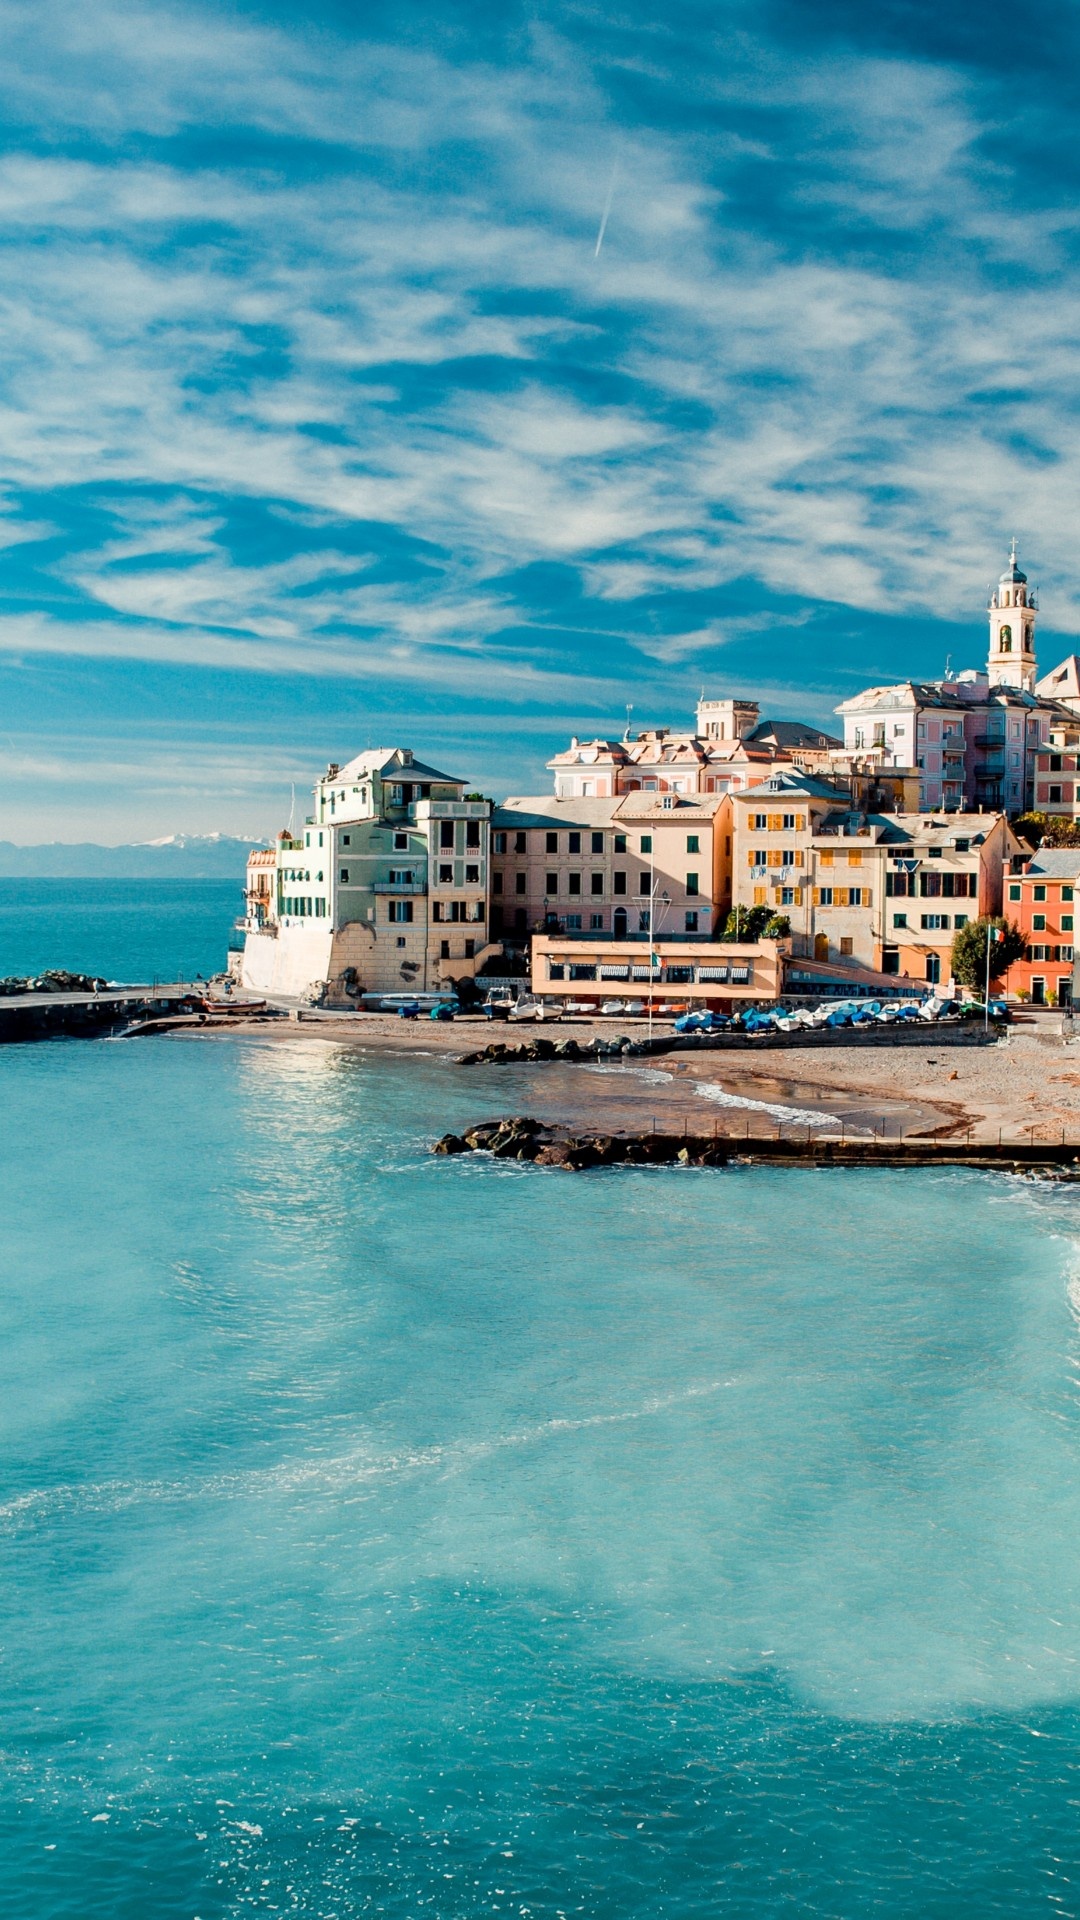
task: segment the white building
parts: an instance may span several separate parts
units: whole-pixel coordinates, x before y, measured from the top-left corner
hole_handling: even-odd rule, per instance
[[[428,991],[475,972],[487,944],[491,802],[478,794],[466,795],[464,782],[417,761],[409,749],[368,750],[343,766],[332,764],[314,789],[315,807],[300,833],[282,833],[275,842],[272,885],[266,885],[267,849],[251,857],[241,983],[257,992],[293,998],[321,988],[331,1000],[351,1001],[361,992]]]

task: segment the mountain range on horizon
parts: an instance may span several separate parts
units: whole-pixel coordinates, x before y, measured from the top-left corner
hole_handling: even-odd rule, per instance
[[[0,878],[114,879],[242,879],[250,846],[262,844],[261,840],[215,833],[207,835],[177,834],[149,841],[107,845],[90,842],[72,843],[57,842],[23,845],[0,840]]]

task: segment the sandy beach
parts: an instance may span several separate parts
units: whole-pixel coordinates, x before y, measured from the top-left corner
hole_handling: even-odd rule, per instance
[[[547,1122],[628,1132],[654,1123],[658,1130],[684,1127],[753,1137],[783,1127],[832,1125],[857,1132],[994,1138],[1080,1139],[1080,1041],[1063,1040],[1058,1018],[1012,1026],[996,1043],[985,1047],[952,1047],[928,1036],[924,1046],[865,1048],[855,1044],[825,1051],[799,1046],[773,1051],[678,1053],[585,1065],[559,1062],[517,1066],[515,1102],[521,1104],[520,1073],[530,1076],[529,1112]],[[305,1011],[303,1018],[268,1022],[234,1019],[227,1030],[257,1035],[271,1042],[340,1043],[382,1053],[439,1055],[476,1086],[477,1118],[506,1109],[506,1069],[493,1064],[457,1065],[459,1056],[497,1040],[520,1045],[542,1030],[545,1038],[573,1037],[583,1048],[596,1037],[608,1041],[621,1031],[616,1021],[566,1022],[555,1027],[495,1026],[478,1016],[444,1024],[377,1015],[336,1015]],[[216,1027],[197,1029],[213,1040],[226,1030]]]

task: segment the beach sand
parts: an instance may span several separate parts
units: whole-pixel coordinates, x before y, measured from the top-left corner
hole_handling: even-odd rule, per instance
[[[1064,1041],[1057,1018],[1011,1027],[994,1045],[983,1047],[935,1046],[930,1032],[924,1046],[808,1048],[663,1055],[626,1062],[518,1064],[532,1082],[526,1110],[545,1122],[632,1132],[654,1124],[657,1129],[753,1136],[804,1125],[864,1133],[970,1135],[975,1139],[1080,1139],[1080,1041]],[[519,1045],[540,1034],[549,1039],[573,1036],[579,1045],[645,1031],[640,1023],[583,1020],[542,1026],[494,1024],[477,1015],[446,1024],[381,1015],[337,1015],[305,1011],[302,1018],[263,1023],[236,1019],[228,1029],[277,1041],[345,1042],[362,1050],[446,1056],[447,1064],[475,1084],[477,1119],[508,1110],[504,1068],[489,1064],[457,1066],[457,1057],[497,1040]],[[225,1028],[193,1029],[213,1040]],[[520,1078],[512,1104],[521,1109]]]

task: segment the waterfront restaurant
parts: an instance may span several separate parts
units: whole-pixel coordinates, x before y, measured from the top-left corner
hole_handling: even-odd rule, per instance
[[[652,1001],[654,1009],[676,1005],[733,1012],[750,1003],[776,1001],[782,992],[787,943],[764,939],[754,945],[710,941],[619,939],[537,934],[532,941],[532,990],[539,999],[591,1003],[598,1008],[607,1000]]]

